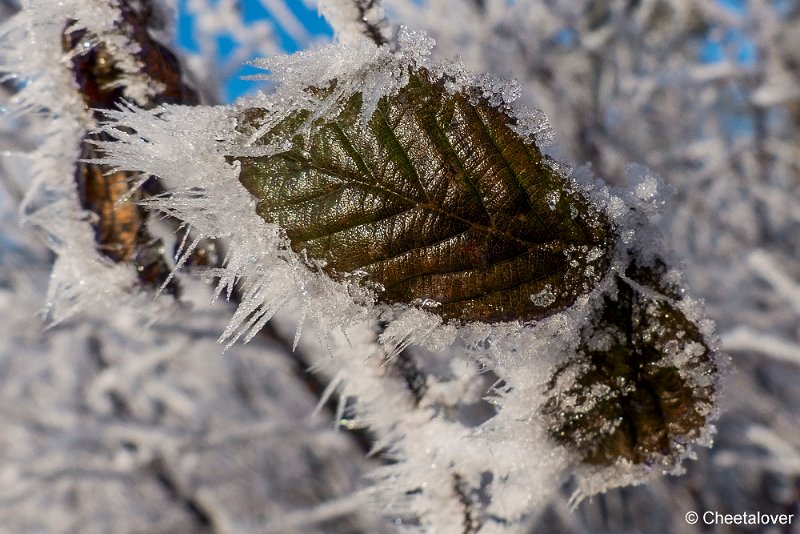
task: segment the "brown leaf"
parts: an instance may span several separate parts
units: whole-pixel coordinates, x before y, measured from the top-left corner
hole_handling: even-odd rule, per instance
[[[299,128],[311,114],[299,109],[263,136],[258,143],[290,142],[291,148],[269,157],[236,157],[241,164],[240,180],[258,200],[257,213],[284,228],[294,250],[324,262],[323,270],[333,278],[360,272],[364,282],[378,288],[377,298],[384,303],[419,303],[445,318],[489,322],[539,319],[571,305],[578,296],[592,290],[606,273],[614,240],[607,219],[539,149],[533,140],[516,133],[514,117],[482,98],[462,92],[450,93],[424,70],[412,72],[409,83],[396,95],[383,98],[366,125],[360,119],[362,94],[351,95],[336,118],[315,120],[308,131]],[[240,130],[253,132],[269,118],[268,110],[250,109],[240,116]],[[327,93],[322,90],[309,90],[310,94]]]
[[[549,399],[542,410],[550,422],[552,436],[559,442],[576,451],[586,463],[604,465],[611,465],[623,459],[635,464],[656,463],[671,465],[688,444],[700,437],[714,401],[716,366],[713,353],[699,329],[676,305],[682,298],[678,289],[664,282],[665,266],[659,261],[648,267],[631,264],[625,276],[634,283],[618,277],[618,294],[614,297],[606,297],[602,308],[581,333],[582,342],[578,353],[556,372],[548,387]]]

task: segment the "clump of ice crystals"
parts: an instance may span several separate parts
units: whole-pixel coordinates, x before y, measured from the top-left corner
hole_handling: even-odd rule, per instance
[[[553,303],[556,299],[556,294],[554,293],[550,284],[547,284],[541,291],[535,294],[531,295],[530,300],[536,305],[542,307],[546,307]]]

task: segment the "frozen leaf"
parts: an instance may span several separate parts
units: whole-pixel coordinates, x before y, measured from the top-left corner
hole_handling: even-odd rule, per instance
[[[491,104],[478,90],[450,92],[425,69],[411,69],[408,84],[395,94],[382,97],[366,124],[362,119],[362,93],[349,94],[336,115],[315,119],[310,110],[297,110],[261,135],[256,145],[282,148],[265,156],[232,158],[241,162],[240,182],[258,199],[257,212],[265,220],[283,227],[294,251],[314,260],[308,263],[336,279],[357,278],[376,291],[378,300],[387,303],[420,303],[443,318],[491,322],[542,318],[566,307],[598,284],[608,269],[613,237],[608,220],[535,145],[534,141],[515,132],[516,120],[503,107]],[[269,110],[254,108],[242,112],[239,129],[250,136],[271,120]],[[335,89],[335,80],[330,88],[308,88],[307,93],[322,98]],[[545,291],[551,296],[546,300],[530,298]]]
[[[197,98],[193,90],[184,84],[177,60],[171,52],[152,38],[148,30],[157,24],[149,7],[122,0],[113,7],[119,10],[113,23],[103,31],[87,28],[85,23],[72,19],[66,23],[61,36],[61,44],[69,65],[74,84],[96,123],[103,123],[102,110],[116,108],[129,97],[148,108],[160,103],[197,103]],[[81,207],[94,215],[92,222],[99,251],[115,262],[133,263],[140,281],[146,286],[160,287],[168,281],[167,292],[174,293],[178,288],[168,277],[170,268],[162,255],[163,247],[161,241],[153,237],[147,227],[147,212],[138,203],[149,194],[161,193],[160,188],[154,179],[141,188],[144,181],[138,173],[114,171],[96,162],[104,154],[95,146],[98,141],[108,141],[108,136],[90,132],[85,135],[81,147],[81,159],[75,164],[75,176]]]
[[[656,259],[655,266],[642,267],[634,262],[618,280],[618,292],[615,298],[609,296],[595,318],[582,332],[581,347],[577,355],[560,368],[550,382],[544,412],[551,422],[551,433],[557,441],[577,451],[582,460],[590,464],[613,465],[622,460],[635,464],[660,464],[668,468],[676,465],[687,445],[702,436],[714,400],[716,367],[713,353],[699,327],[682,311],[680,290],[666,282],[664,265]]]

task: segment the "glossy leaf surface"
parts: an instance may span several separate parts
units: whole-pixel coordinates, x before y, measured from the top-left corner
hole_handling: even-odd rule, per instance
[[[570,305],[580,295],[591,290],[606,273],[613,241],[607,220],[541,152],[532,140],[513,130],[515,119],[483,98],[447,92],[441,82],[431,81],[426,71],[416,71],[399,94],[382,98],[367,124],[360,119],[362,94],[350,95],[335,118],[314,120],[310,129],[299,128],[311,116],[308,110],[298,110],[262,136],[256,144],[289,143],[286,150],[268,157],[239,157],[242,183],[258,200],[257,213],[284,228],[294,250],[324,263],[324,271],[335,278],[354,272],[377,290],[377,298],[384,303],[416,303],[445,318],[491,322],[542,318]],[[240,117],[240,130],[254,132],[269,117],[266,110],[250,109]]]

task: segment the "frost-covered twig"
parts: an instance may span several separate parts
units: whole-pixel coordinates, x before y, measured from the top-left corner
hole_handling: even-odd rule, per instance
[[[389,33],[390,29],[383,10],[380,0],[320,0],[319,5],[319,11],[329,22],[334,30],[336,39],[343,43],[350,43],[357,39],[366,37],[378,46],[389,43],[390,37]]]
[[[734,352],[754,352],[766,355],[776,359],[785,361],[800,365],[800,345],[772,335],[757,332],[747,327],[740,327],[732,331],[721,335],[725,349]]]
[[[758,276],[771,285],[777,295],[784,299],[795,310],[796,316],[800,316],[800,283],[792,279],[777,263],[775,259],[770,254],[763,250],[756,250],[751,253],[747,259],[747,264]]]

